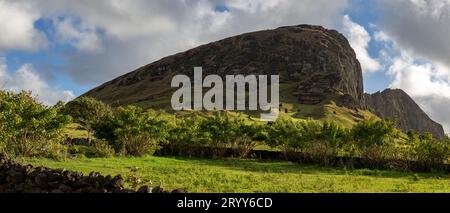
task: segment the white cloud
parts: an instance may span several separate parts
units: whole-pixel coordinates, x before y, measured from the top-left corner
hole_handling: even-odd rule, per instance
[[[450,132],[450,114],[448,108],[450,101],[450,74],[449,69],[445,64],[431,61],[417,55],[412,51],[408,51],[401,48],[397,42],[392,39],[388,34],[382,31],[377,31],[374,36],[378,42],[384,42],[384,47],[380,52],[381,57],[380,60],[387,68],[386,73],[393,79],[389,86],[391,88],[398,88],[403,90],[410,95],[423,110],[434,120],[443,125],[446,132]]]
[[[241,33],[287,25],[294,25],[307,23],[335,27],[339,25],[342,14],[347,5],[347,0],[305,0],[301,1],[291,0],[276,0],[272,1],[260,0],[233,0],[229,1],[221,0],[196,0],[188,1],[184,0],[164,1],[130,0],[81,0],[77,1],[69,0],[42,0],[38,1],[26,1],[31,7],[42,14],[42,18],[54,20],[56,33],[61,40],[74,46],[77,50],[66,55],[68,63],[66,68],[69,74],[79,83],[102,83],[124,73],[168,55],[176,53],[206,43]],[[224,11],[215,11],[216,5],[225,5],[230,10]],[[61,17],[68,18],[63,20],[54,19]]]
[[[345,15],[343,19],[343,30],[344,34],[348,37],[349,42],[355,51],[357,57],[362,66],[363,72],[375,72],[380,70],[381,66],[377,59],[372,58],[369,54],[368,49],[371,40],[371,36],[364,27],[352,21],[348,15]]]
[[[50,105],[54,104],[60,100],[65,101],[69,101],[75,97],[74,93],[72,91],[62,90],[58,88],[52,87],[39,76],[32,66],[28,64],[22,65],[19,69],[15,71],[11,74],[8,72],[6,64],[4,58],[0,58],[0,89],[5,90],[16,92],[25,91],[31,91],[33,95],[37,95],[38,100],[39,100],[45,104]]]
[[[448,71],[448,70],[442,66],[434,64],[430,62],[421,62],[404,53],[392,60],[394,62],[387,72],[394,78],[390,86],[391,88],[400,88],[407,92],[423,109],[429,116],[444,126],[446,132],[450,132],[450,116],[448,108],[450,101],[450,76],[441,74]]]
[[[96,31],[95,27],[89,26],[83,23],[77,25],[73,19],[69,18],[65,18],[61,20],[57,19],[53,21],[56,29],[57,35],[61,41],[70,43],[74,45],[78,49],[82,51],[95,52],[101,50],[101,40],[98,35]]]
[[[381,22],[379,27],[387,34],[398,44],[401,49],[411,51],[416,55],[434,62],[442,63],[450,67],[450,42],[448,42],[450,33],[450,0],[445,0],[383,0],[376,1],[379,5],[379,10],[381,14],[380,18]]]
[[[379,42],[392,43],[381,52],[385,61],[391,64],[388,72],[393,78],[391,87],[401,88],[411,95],[415,101],[419,104],[430,117],[443,125],[446,132],[450,132],[450,115],[448,107],[450,103],[450,42],[447,41],[450,34],[450,0],[382,0],[375,2],[379,4],[378,10],[380,13],[380,22],[377,26],[383,31],[374,35]]]
[[[24,4],[19,1],[18,2],[5,0],[0,0],[0,51],[15,49],[30,51],[34,51],[46,45],[46,36],[34,28],[34,22],[38,20],[40,16],[39,12],[34,10],[29,4]]]

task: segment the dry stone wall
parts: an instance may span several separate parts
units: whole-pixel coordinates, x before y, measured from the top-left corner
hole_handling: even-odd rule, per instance
[[[109,175],[104,176],[97,172],[92,172],[86,176],[81,173],[62,169],[54,169],[43,167],[34,167],[30,165],[25,165],[15,162],[0,154],[0,193],[137,193],[169,193],[160,186],[153,187],[149,186],[141,186],[137,191],[125,188],[124,183],[124,179],[119,175],[113,177]],[[181,189],[172,190],[172,193],[185,193],[185,190]]]

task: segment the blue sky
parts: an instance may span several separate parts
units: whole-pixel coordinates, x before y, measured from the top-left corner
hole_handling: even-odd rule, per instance
[[[46,69],[46,77],[49,83],[61,89],[73,91],[76,96],[78,96],[98,85],[98,83],[78,83],[67,73],[63,71],[67,63],[66,54],[70,54],[70,52],[75,51],[73,47],[67,43],[58,41],[54,33],[55,29],[51,19],[45,18],[40,18],[34,22],[34,27],[41,32],[45,34],[49,42],[48,47],[34,52],[15,50],[4,51],[3,56],[6,60],[9,70],[16,70],[24,64],[31,64],[35,67]],[[344,13],[348,14],[355,22],[365,27],[369,32],[373,33],[373,30],[368,26],[377,19],[377,15],[373,10],[374,7],[372,3],[366,3],[372,1],[365,1],[359,0],[354,2],[359,5],[359,10],[347,9]],[[385,89],[389,84],[389,78],[382,72],[372,73],[364,75],[366,90],[370,93]],[[379,48],[376,42],[371,42],[369,50],[370,55],[377,56]],[[225,4],[218,4],[214,6],[214,10],[221,12],[227,12],[231,10]],[[62,15],[59,19],[65,19]],[[116,77],[111,75],[111,78]]]
[[[67,101],[82,94],[100,84],[165,56],[189,49],[195,46],[245,32],[304,23],[322,25],[328,28],[336,29],[346,35],[363,67],[365,90],[371,93],[390,87],[403,89],[434,119],[442,123],[450,132],[450,114],[447,109],[450,99],[450,45],[447,39],[450,35],[450,0],[333,0],[275,0],[271,1],[259,0],[185,0],[164,1],[126,0],[116,1],[100,0],[96,1],[46,0],[26,1],[0,0],[0,50],[0,87],[15,91],[23,89],[33,91],[43,103],[51,104],[59,100]]]

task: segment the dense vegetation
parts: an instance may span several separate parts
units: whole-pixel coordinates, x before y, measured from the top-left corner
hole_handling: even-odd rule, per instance
[[[13,157],[20,156],[34,156],[57,157],[64,153],[67,147],[61,144],[62,138],[62,129],[71,121],[71,117],[61,113],[62,104],[57,104],[56,106],[50,107],[37,103],[30,93],[23,92],[16,94],[8,92],[4,92],[0,91],[0,151]]]
[[[283,118],[271,123],[267,123],[249,120],[242,116],[225,112],[205,113],[194,112],[177,114],[170,114],[163,111],[144,110],[136,106],[112,108],[91,98],[83,97],[65,105],[61,103],[49,108],[37,102],[30,94],[24,92],[17,94],[0,92],[0,151],[12,156],[33,156],[58,157],[84,155],[90,157],[107,157],[116,155],[129,156],[151,155],[163,147],[176,147],[188,150],[192,148],[205,147],[212,148],[214,158],[223,158],[226,148],[237,150],[241,158],[246,157],[250,151],[261,145],[280,151],[286,154],[300,153],[319,160],[325,163],[335,156],[358,157],[375,162],[387,159],[394,159],[420,162],[428,167],[448,162],[450,139],[437,140],[428,134],[420,134],[413,132],[405,134],[395,128],[396,124],[394,120],[369,119],[359,122],[351,128],[345,128],[333,123],[310,120],[298,120],[290,118]],[[72,119],[96,137],[92,140],[89,132],[87,144],[72,144],[67,142],[68,138],[63,138],[62,131]]]

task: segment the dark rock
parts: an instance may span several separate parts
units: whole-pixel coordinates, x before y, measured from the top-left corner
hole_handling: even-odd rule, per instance
[[[297,86],[289,91],[280,90],[280,94],[289,93],[295,96],[299,103],[310,105],[324,104],[330,101],[335,101],[338,105],[353,109],[372,108],[377,116],[384,118],[395,116],[399,118],[399,127],[405,131],[413,129],[419,131],[430,131],[438,138],[442,138],[444,134],[442,126],[430,120],[426,114],[405,94],[396,93],[364,95],[364,89],[361,66],[354,51],[345,37],[335,30],[329,30],[319,26],[299,25],[282,27],[271,30],[265,30],[243,34],[207,44],[184,52],[169,56],[112,80],[82,95],[92,97],[109,104],[118,105],[125,105],[148,101],[165,96],[169,96],[172,90],[170,78],[176,74],[184,74],[192,78],[194,66],[202,66],[204,75],[216,74],[221,76],[239,74],[245,75],[276,74],[280,75],[280,83],[290,83]],[[160,106],[151,106],[157,108]]]
[[[58,188],[59,187],[59,183],[56,181],[52,181],[54,182],[48,182],[47,184],[49,188],[54,189]]]
[[[141,187],[140,187],[137,192],[140,193],[151,193],[152,191],[152,187],[146,185]]]
[[[113,186],[116,188],[124,188],[124,181],[122,177],[120,176],[122,175],[117,175],[119,176],[114,177],[111,182],[112,182]]]
[[[172,193],[187,193],[187,191],[183,189],[176,189],[171,192]]]
[[[47,187],[47,175],[44,173],[43,173],[36,175],[36,176],[34,180],[37,186],[44,188]]]
[[[171,89],[170,81],[166,79],[177,73],[193,76],[193,66],[203,66],[203,75],[216,74],[222,76],[234,74],[241,74],[245,75],[254,74],[280,74],[280,82],[296,83],[298,87],[297,92],[304,95],[298,97],[301,103],[310,104],[319,104],[329,96],[337,93],[348,94],[357,105],[363,102],[363,83],[361,67],[352,48],[346,38],[335,30],[329,30],[319,26],[297,25],[248,33],[232,37],[208,44],[168,57],[147,65],[104,84],[84,94],[110,104],[116,103],[129,104],[155,98],[157,94]]]
[[[83,180],[79,180],[75,182],[74,185],[75,188],[82,188],[90,186],[91,185],[87,182]]]
[[[152,193],[163,193],[164,191],[164,190],[161,186],[157,186],[152,189]]]
[[[70,192],[73,190],[72,187],[69,186],[64,184],[60,184],[59,186],[59,190],[63,191],[61,192],[67,192],[65,193]]]
[[[81,173],[73,172],[62,169],[52,169],[44,167],[38,167],[34,168],[30,165],[24,165],[18,164],[8,159],[0,153],[0,158],[1,162],[0,167],[0,193],[84,193],[148,193],[153,191],[157,193],[168,193],[160,187],[155,187],[156,190],[149,186],[140,187],[138,191],[124,188],[124,181],[122,176],[118,175],[114,177],[109,176],[103,176],[97,172],[91,172],[89,176],[85,176]]]
[[[382,118],[394,118],[397,120],[399,128],[406,132],[410,130],[414,130],[418,132],[428,132],[432,133],[434,137],[440,139],[444,138],[445,134],[442,125],[435,122],[421,109],[407,93],[399,89],[387,89],[384,91],[369,95],[370,94],[365,94],[365,100],[366,106],[378,116]]]
[[[62,193],[64,192],[59,189],[54,189],[50,191],[52,192],[50,193]]]
[[[9,177],[11,182],[16,184],[21,183],[26,180],[26,174],[25,174],[21,171],[15,171],[13,170],[9,172]]]

